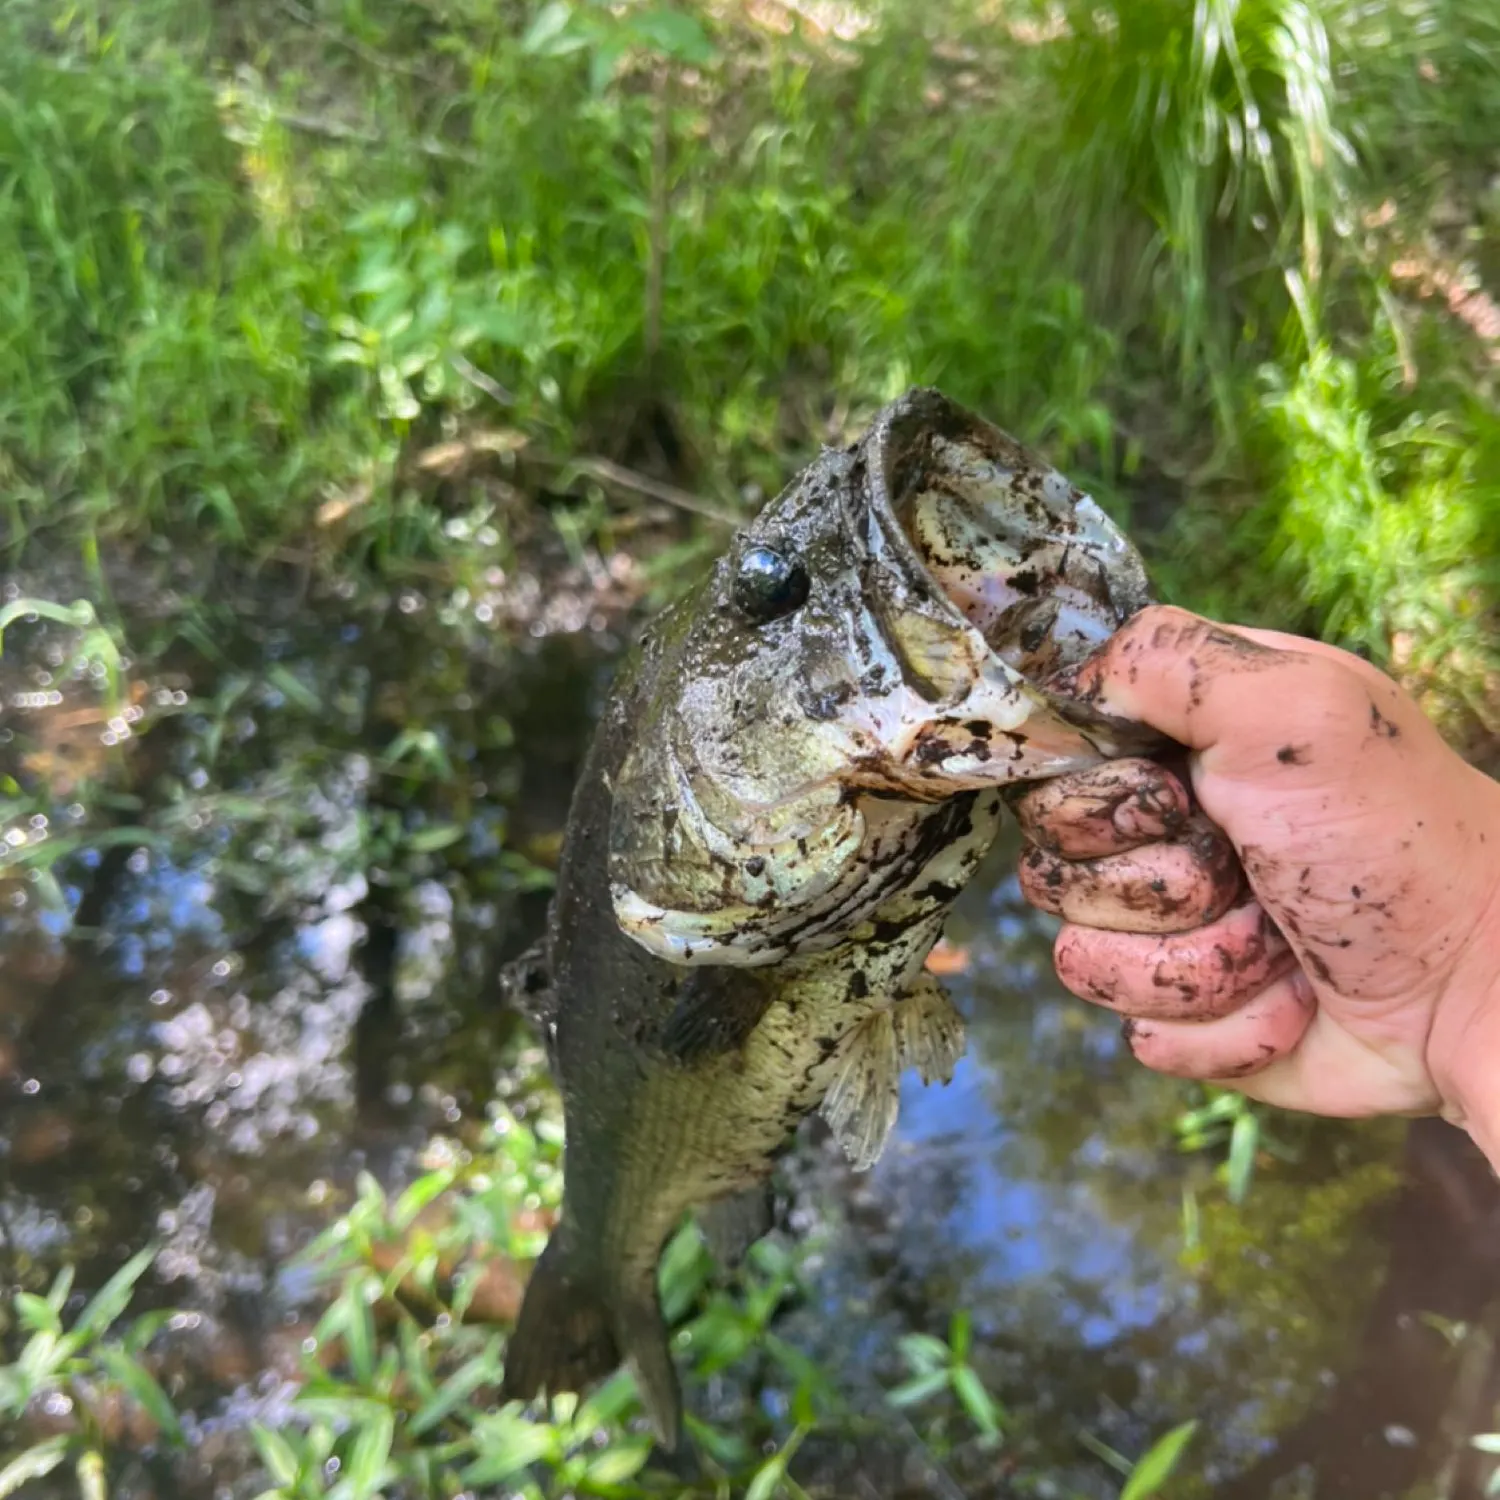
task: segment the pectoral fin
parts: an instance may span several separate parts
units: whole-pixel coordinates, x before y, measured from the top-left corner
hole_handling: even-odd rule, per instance
[[[900,1058],[892,1010],[883,1009],[870,1014],[853,1032],[843,1049],[838,1072],[823,1101],[822,1111],[856,1171],[868,1170],[879,1157],[899,1112]]]
[[[679,1062],[690,1064],[741,1047],[763,1017],[773,998],[772,988],[754,971],[720,968],[693,970],[681,986],[676,1006],[665,1022],[660,1043],[664,1053]]]
[[[964,1020],[935,976],[924,972],[907,995],[893,1009],[901,1068],[916,1067],[924,1083],[936,1081],[947,1084],[966,1048]]]

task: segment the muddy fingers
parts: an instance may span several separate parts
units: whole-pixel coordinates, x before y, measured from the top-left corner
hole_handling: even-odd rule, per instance
[[[1464,1126],[1500,1164],[1500,787],[1452,753],[1406,691],[1372,665],[1329,646],[1276,633],[1234,629],[1169,607],[1142,610],[1073,674],[1070,690],[1106,717],[1144,722],[1189,749],[1186,768],[1196,809],[1177,837],[1133,837],[1170,816],[1166,776],[1128,761],[1091,782],[1072,777],[1026,796],[1016,809],[1033,846],[1022,859],[1021,888],[1035,904],[1066,919],[1055,949],[1059,974],[1072,991],[1125,1017],[1134,1056],[1158,1071],[1230,1084],[1268,1103],[1330,1115],[1441,1113]],[[1194,822],[1204,816],[1223,829],[1242,865],[1249,896],[1223,901],[1234,865],[1212,841],[1195,843]]]
[[[1126,1019],[1122,1033],[1137,1060],[1156,1071],[1182,1077],[1236,1083],[1271,1066],[1297,1048],[1312,1019],[1316,1004],[1305,977],[1299,970],[1278,979],[1229,1014],[1203,1022]]]
[[[1151,759],[1124,759],[1029,787],[1011,801],[1023,833],[1030,842],[1066,859],[1094,858],[1117,853],[1182,832],[1191,811],[1191,797],[1179,776]]]
[[[1187,932],[1165,935],[1119,932],[1073,924],[1064,927],[1056,940],[1054,958],[1058,974],[1068,989],[1079,997],[1143,1020],[1213,1020],[1228,1014],[1296,967],[1296,956],[1259,904],[1248,900],[1216,920]]]

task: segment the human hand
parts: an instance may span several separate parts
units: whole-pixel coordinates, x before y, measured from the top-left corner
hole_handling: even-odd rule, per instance
[[[1449,750],[1409,696],[1373,666],[1335,648],[1280,633],[1223,627],[1174,608],[1152,607],[1134,617],[1078,674],[1076,690],[1100,710],[1153,725],[1189,749],[1185,770],[1199,808],[1233,842],[1250,889],[1173,771],[1148,761],[1120,762],[1030,788],[1015,801],[1029,847],[1021,865],[1022,890],[1033,904],[1066,919],[1054,949],[1058,972],[1070,991],[1126,1016],[1125,1033],[1136,1058],[1159,1071],[1227,1084],[1266,1102],[1325,1115],[1441,1113],[1468,1129],[1500,1166],[1500,787]]]

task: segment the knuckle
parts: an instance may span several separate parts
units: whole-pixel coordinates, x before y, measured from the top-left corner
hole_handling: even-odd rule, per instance
[[[1191,626],[1198,626],[1203,623],[1200,617],[1179,606],[1165,603],[1153,603],[1145,606],[1130,618],[1121,629],[1121,633],[1129,633],[1150,635],[1163,626],[1176,630]]]

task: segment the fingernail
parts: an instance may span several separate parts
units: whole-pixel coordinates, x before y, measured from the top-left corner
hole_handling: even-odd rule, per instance
[[[1146,839],[1163,837],[1168,831],[1168,824],[1160,808],[1145,796],[1141,795],[1126,800],[1115,809],[1112,818],[1113,826],[1125,837]]]
[[[1113,810],[1112,823],[1124,837],[1151,839],[1169,836],[1179,830],[1186,822],[1186,811],[1169,787],[1145,787],[1122,802]]]

